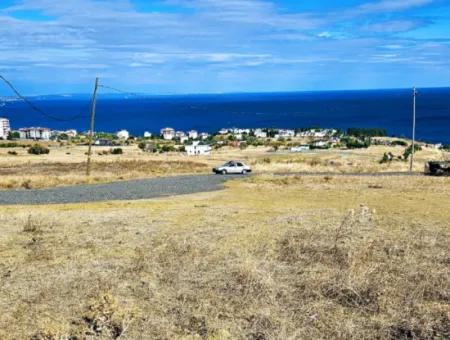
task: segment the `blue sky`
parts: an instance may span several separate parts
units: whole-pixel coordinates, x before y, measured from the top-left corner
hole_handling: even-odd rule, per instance
[[[421,87],[450,86],[450,0],[276,0],[0,0],[0,73],[9,78],[27,94],[68,93],[86,93],[91,91],[95,76],[99,76],[104,84],[132,91],[160,94],[188,93],[329,90],[411,87],[415,85]],[[0,96],[9,94],[8,90],[0,84]]]

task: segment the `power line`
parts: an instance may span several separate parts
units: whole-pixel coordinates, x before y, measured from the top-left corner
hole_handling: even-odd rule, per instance
[[[140,94],[132,92],[125,91],[117,88],[106,85],[99,84],[98,86],[102,88],[111,90],[125,95],[128,95],[141,98],[147,98],[150,96],[146,95]]]
[[[87,116],[83,113],[78,114],[69,118],[64,118],[55,116],[48,113],[38,107],[28,99],[20,93],[12,83],[7,79],[4,76],[0,75],[0,80],[2,80],[15,94],[18,98],[24,102],[33,110],[50,119],[63,122],[73,121],[79,118],[85,117]]]

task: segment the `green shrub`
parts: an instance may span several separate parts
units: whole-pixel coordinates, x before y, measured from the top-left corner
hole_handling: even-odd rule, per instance
[[[45,154],[49,154],[50,152],[50,150],[48,148],[38,144],[35,144],[28,149],[28,153],[31,154],[38,155]]]
[[[116,155],[124,154],[123,153],[123,149],[121,148],[115,148],[111,150],[111,154]]]
[[[405,150],[403,154],[403,159],[406,161],[411,156],[412,152],[412,144],[405,149]],[[422,147],[420,145],[416,144],[414,144],[414,148],[415,152],[421,151],[422,149]]]
[[[0,143],[0,148],[12,148],[20,146],[18,143],[14,142],[8,142],[6,143]]]
[[[383,137],[387,135],[387,133],[386,129],[378,128],[350,128],[346,131],[349,136],[360,137]]]
[[[360,140],[355,138],[349,137],[345,138],[344,137],[341,141],[345,144],[348,149],[368,148],[371,144],[371,142],[370,138],[368,138],[364,140]]]
[[[390,152],[387,153],[385,152],[382,158],[379,162],[381,164],[393,162],[391,161],[396,157]]]
[[[174,146],[172,145],[164,145],[162,146],[160,151],[164,153],[167,152],[172,152],[176,151]]]
[[[15,151],[8,151],[8,154],[11,155],[17,155],[19,154]]]
[[[405,141],[401,140],[395,140],[391,142],[391,145],[394,146],[406,146],[409,144]]]

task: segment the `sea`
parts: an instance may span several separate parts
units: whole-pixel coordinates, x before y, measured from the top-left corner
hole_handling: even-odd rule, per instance
[[[134,135],[141,135],[146,131],[157,133],[164,126],[186,131],[192,129],[212,133],[224,128],[238,127],[243,128],[302,128],[313,127],[346,129],[351,127],[366,128],[385,128],[390,136],[411,138],[412,132],[413,95],[412,89],[389,89],[385,90],[333,91],[311,92],[215,94],[199,95],[167,95],[163,96],[136,94],[122,94],[116,95],[99,93],[95,121],[95,131],[114,132],[124,128]],[[40,126],[60,130],[73,128],[79,131],[89,130],[89,117],[91,102],[90,95],[66,95],[38,96],[28,98],[34,109],[22,101],[0,96],[0,117],[9,118],[13,129],[32,126]],[[417,139],[429,143],[450,143],[450,88],[419,88],[416,100]]]

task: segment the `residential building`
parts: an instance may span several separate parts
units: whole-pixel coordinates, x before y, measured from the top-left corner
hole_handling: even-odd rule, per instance
[[[290,129],[280,129],[278,132],[278,136],[282,138],[288,138],[295,137],[295,131]]]
[[[108,139],[100,138],[101,139],[97,139],[94,143],[95,146],[113,146],[113,142],[112,141]]]
[[[0,138],[3,139],[7,139],[11,130],[10,128],[10,124],[9,119],[5,118],[0,118]]]
[[[200,133],[200,138],[203,140],[207,139],[209,136],[209,134],[205,132],[201,132],[203,133]]]
[[[179,139],[180,139],[185,136],[186,136],[185,132],[181,131],[177,131],[175,134],[175,137]]]
[[[229,130],[224,128],[222,128],[218,133],[222,135],[225,135],[229,133]]]
[[[210,145],[201,145],[199,141],[194,141],[192,145],[187,145],[185,148],[186,152],[189,156],[198,155],[209,155],[212,149]]]
[[[255,129],[254,132],[255,137],[258,138],[267,138],[267,132],[266,132],[261,129]]]
[[[175,130],[172,128],[168,127],[160,130],[160,134],[162,135],[165,140],[171,140],[175,138]]]
[[[119,130],[121,131],[117,132],[116,136],[120,139],[124,140],[128,140],[130,136],[129,132],[126,130]]]
[[[188,133],[189,138],[193,139],[197,139],[198,137],[198,132],[195,130],[190,130]]]
[[[190,139],[189,138],[188,136],[183,136],[181,137],[180,138],[180,143],[183,144]]]
[[[68,136],[72,138],[77,136],[78,135],[77,130],[73,129],[69,129],[70,130],[66,130],[64,133]]]
[[[39,127],[31,127],[29,128],[23,128],[19,129],[20,138],[22,139],[43,140],[50,140],[51,136],[51,130],[47,128]]]

